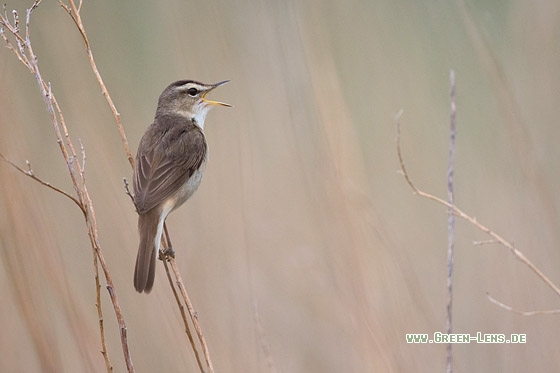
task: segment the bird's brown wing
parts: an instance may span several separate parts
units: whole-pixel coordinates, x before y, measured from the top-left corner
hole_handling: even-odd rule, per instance
[[[203,163],[206,153],[206,143],[202,131],[192,123],[187,126],[183,125],[173,125],[163,129],[152,124],[142,138],[137,155],[133,181],[134,199],[138,213],[143,214],[165,201],[175,193]]]

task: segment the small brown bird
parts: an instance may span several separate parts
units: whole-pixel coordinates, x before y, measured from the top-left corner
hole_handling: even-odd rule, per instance
[[[137,153],[133,179],[134,201],[139,216],[138,225],[140,240],[134,275],[134,286],[137,291],[149,293],[152,289],[155,277],[156,254],[159,250],[165,220],[169,213],[183,204],[197,190],[203,175],[207,158],[207,145],[203,131],[205,118],[210,109],[215,105],[228,106],[232,105],[206,99],[206,95],[215,88],[229,81],[225,81],[215,84],[205,84],[190,80],[182,80],[170,84],[160,95],[154,121],[147,129],[140,142]]]

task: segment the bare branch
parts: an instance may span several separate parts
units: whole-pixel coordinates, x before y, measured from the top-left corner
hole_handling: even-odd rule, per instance
[[[17,26],[18,22],[17,13],[15,18],[13,22],[16,25],[12,25],[8,18],[6,9],[6,5],[4,3],[3,8],[3,14],[0,14],[0,23],[2,26],[0,29],[0,35],[6,43],[8,48],[15,54],[19,61],[27,67],[33,74],[33,71],[25,53],[21,54],[20,51],[20,44],[25,44],[25,40],[21,36],[19,33],[19,26]],[[16,49],[6,35],[6,29],[16,40],[16,44],[18,45],[18,49]]]
[[[182,304],[177,296],[176,298],[179,308],[182,309],[184,304],[185,304],[201,345],[207,366],[210,373],[214,372],[212,362],[207,344],[198,321],[197,314],[193,307],[185,287],[183,283],[182,278],[176,266],[174,254],[169,233],[165,222],[164,224],[164,236],[162,236],[162,246],[165,249],[160,253],[160,257],[164,262],[165,267],[167,272],[167,262],[169,262],[173,271],[175,279],[175,285],[179,288],[184,302]],[[190,341],[190,336],[191,335],[186,318],[183,321]],[[199,357],[198,352],[194,343],[191,341],[191,345],[194,350],[198,363]],[[171,281],[170,282],[174,293],[176,293],[175,287]],[[199,367],[201,367],[201,363],[199,361]]]
[[[130,191],[129,186],[129,184],[126,178],[123,178],[124,188],[125,186],[125,192],[130,198],[133,204],[135,205],[134,198],[134,197]]]
[[[60,5],[69,15],[75,24],[82,37],[92,70],[101,88],[103,94],[113,114],[122,143],[128,160],[132,168],[134,168],[134,159],[130,151],[129,145],[119,113],[106,87],[97,67],[81,17],[80,12],[82,2],[81,0],[78,7],[76,7],[74,0],[68,0],[70,5],[66,5],[62,0],[58,0]]]
[[[101,299],[101,288],[99,275],[98,262],[98,258],[95,252],[93,253],[94,267],[94,273],[96,293],[96,307],[98,316],[98,320],[101,338],[101,352],[103,356],[106,366],[107,372],[112,372],[113,368],[110,361],[107,350],[106,343],[104,324],[104,319],[102,310]]]
[[[77,198],[73,196],[67,192],[43,180],[35,175],[32,169],[29,161],[25,161],[28,167],[28,171],[23,169],[10,160],[5,157],[1,152],[0,154],[0,158],[9,164],[14,168],[23,174],[29,177],[54,191],[63,195],[71,200],[85,213],[85,209]]]
[[[170,258],[169,261],[173,272],[176,279],[176,286],[179,287],[181,293],[184,301],[186,305],[196,332],[199,340],[201,344],[206,363],[210,373],[214,373],[214,370],[207,343],[203,335],[202,330],[199,323],[197,314],[191,302],[179,272],[174,258]]]
[[[79,162],[61,110],[53,93],[51,85],[42,78],[36,56],[31,45],[30,20],[32,12],[40,4],[41,0],[36,0],[31,8],[27,10],[24,36],[20,35],[19,19],[16,11],[13,11],[14,19],[13,23],[9,23],[6,11],[0,17],[0,21],[5,29],[9,31],[14,38],[18,48],[19,54],[3,31],[2,37],[18,58],[30,71],[34,76],[37,82],[51,120],[58,144],[68,169],[71,180],[77,195],[77,198],[35,177],[29,165],[29,170],[25,171],[9,161],[17,169],[40,182],[44,185],[59,192],[72,199],[81,209],[84,214],[89,237],[94,256],[94,264],[95,276],[98,277],[97,259],[100,263],[107,283],[107,287],[113,306],[120,330],[122,348],[128,371],[133,373],[134,369],[128,346],[126,327],[110,275],[99,242],[98,228],[93,204],[87,188],[83,166],[85,161],[85,151],[80,141],[82,153],[82,164]],[[105,344],[105,338],[101,313],[99,315],[103,354],[108,371],[112,370]],[[100,301],[100,295],[97,295],[98,311],[101,312]],[[66,145],[62,137],[66,138]],[[73,0],[70,1],[73,6]]]
[[[169,268],[168,264],[169,258],[164,258],[163,261],[164,266],[169,283],[171,289],[176,301],[185,327],[185,331],[188,337],[190,344],[195,356],[200,372],[204,373],[204,368],[203,368],[201,359],[190,329],[186,315],[184,305],[182,304],[174,284]]]

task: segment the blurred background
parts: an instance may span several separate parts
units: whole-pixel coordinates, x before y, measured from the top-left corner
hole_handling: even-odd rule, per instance
[[[396,153],[394,116],[402,107],[402,151],[411,177],[421,189],[445,198],[449,126],[449,70],[457,71],[457,124],[455,198],[457,205],[516,245],[556,284],[560,284],[559,175],[560,3],[549,1],[304,1],[97,1],[84,1],[81,13],[100,72],[122,117],[133,154],[146,127],[152,122],[158,95],[172,81],[189,78],[209,83],[232,79],[211,95],[235,107],[214,109],[205,123],[210,155],[203,183],[192,199],[167,219],[178,263],[206,337],[217,372],[307,372],[444,371],[445,344],[406,344],[405,333],[445,332],[447,220],[446,208],[413,195],[401,174]],[[0,372],[104,372],[96,312],[92,255],[83,216],[72,202],[18,173],[5,162],[0,162]],[[137,372],[195,372],[198,368],[160,262],[154,289],[148,296],[134,292],[132,277],[138,241],[136,214],[121,181],[132,176],[114,122],[92,72],[80,37],[68,15],[54,2],[43,2],[32,16],[32,38],[44,79],[52,83],[75,143],[81,138],[87,154],[87,180],[97,216],[101,244],[123,309],[133,361]],[[455,333],[526,333],[527,344],[454,344],[454,371],[559,371],[558,316],[523,317],[489,303],[486,292],[519,310],[559,309],[560,299],[502,246],[472,244],[489,238],[463,221],[456,221],[453,324]],[[28,159],[37,175],[67,191],[73,190],[34,78],[6,47],[0,49],[0,151],[20,166]],[[125,372],[117,326],[110,301],[103,287],[103,305],[109,353],[116,372]],[[7,1],[8,12],[16,7],[22,18],[30,1]]]

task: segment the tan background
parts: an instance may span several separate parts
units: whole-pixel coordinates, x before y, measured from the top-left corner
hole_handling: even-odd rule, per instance
[[[559,178],[560,4],[553,2],[343,1],[136,1],[85,1],[82,14],[97,63],[123,119],[133,152],[153,116],[158,95],[170,81],[191,77],[206,82],[233,81],[211,95],[236,107],[215,109],[207,119],[206,131],[211,153],[205,177],[196,196],[168,219],[180,266],[203,327],[217,372],[306,372],[443,371],[446,345],[406,345],[405,333],[432,333],[445,330],[446,212],[443,207],[413,195],[398,171],[393,115],[403,108],[403,150],[411,175],[419,187],[445,198],[449,116],[449,68],[457,70],[458,131],[456,165],[456,203],[510,240],[559,285],[560,281]],[[0,372],[102,371],[91,252],[82,215],[71,202],[0,163]],[[48,0],[34,14],[31,33],[42,71],[58,96],[74,139],[81,138],[86,149],[88,186],[95,205],[103,251],[109,263],[126,321],[133,360],[138,372],[196,372],[196,365],[160,264],[153,293],[148,296],[136,294],[131,283],[137,246],[136,215],[121,181],[131,175],[111,115],[92,74],[78,33],[63,10]],[[471,241],[487,237],[460,220],[456,232],[454,332],[461,333],[526,333],[526,345],[454,345],[454,366],[456,372],[491,371],[557,371],[560,367],[558,336],[560,316],[522,317],[500,309],[486,300],[486,292],[521,310],[558,308],[559,299],[507,251],[495,245],[473,246]],[[73,191],[34,79],[5,47],[0,50],[0,151],[22,166],[28,158],[36,174],[68,191]],[[116,371],[125,371],[114,316],[106,292],[102,293],[110,355]],[[22,13],[30,1],[9,1]]]

